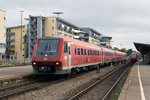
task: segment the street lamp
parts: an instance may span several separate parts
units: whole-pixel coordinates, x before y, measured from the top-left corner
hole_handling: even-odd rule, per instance
[[[22,15],[24,11],[20,11],[21,15],[21,34],[20,45],[21,57],[22,59]]]
[[[57,15],[57,16],[58,18],[60,14],[63,14],[63,12],[54,12],[52,13]]]
[[[121,45],[124,45],[120,43],[119,46],[120,44],[120,48],[121,50]]]
[[[22,15],[24,11],[20,11],[21,15],[21,38],[20,43],[21,43],[20,47],[20,51],[22,51]]]

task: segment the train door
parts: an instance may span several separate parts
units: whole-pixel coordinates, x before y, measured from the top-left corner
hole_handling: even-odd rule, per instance
[[[68,44],[68,69],[71,65],[71,46],[70,48],[71,43],[69,41]]]

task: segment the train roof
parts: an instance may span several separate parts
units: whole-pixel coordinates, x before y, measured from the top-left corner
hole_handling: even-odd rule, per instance
[[[109,48],[104,47],[100,45],[96,45],[92,44],[82,41],[70,38],[66,37],[58,36],[50,36],[46,37],[42,37],[38,39],[58,39],[62,38],[70,40],[72,40],[85,43],[85,44],[94,45],[95,47],[99,47],[105,49],[109,49],[110,51],[114,51],[118,53],[122,53],[126,54],[123,52],[119,51]]]

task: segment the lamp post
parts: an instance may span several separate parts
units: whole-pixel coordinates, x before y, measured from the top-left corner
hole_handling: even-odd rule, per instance
[[[57,16],[58,18],[60,14],[63,14],[63,12],[54,12],[52,13],[57,15]]]
[[[21,57],[22,59],[22,15],[24,11],[20,11],[21,15],[21,34],[20,43],[20,47]]]
[[[58,18],[60,14],[63,14],[63,12],[54,12],[52,13],[57,15],[57,16]],[[56,23],[57,28],[56,26],[57,30],[57,32],[54,34],[58,35],[58,28],[57,24]]]
[[[121,45],[124,45],[120,43],[119,46],[120,44],[120,51],[121,49]]]
[[[20,11],[21,15],[21,38],[20,43],[21,43],[20,47],[20,51],[22,51],[22,13],[25,11]]]

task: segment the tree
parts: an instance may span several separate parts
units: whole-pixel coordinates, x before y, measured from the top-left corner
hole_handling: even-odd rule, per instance
[[[123,48],[119,51],[124,52],[126,53],[127,52],[126,48]]]
[[[119,50],[119,48],[115,47],[114,46],[114,50],[120,51]]]
[[[128,49],[127,52],[127,56],[128,56],[134,51],[132,49]]]

